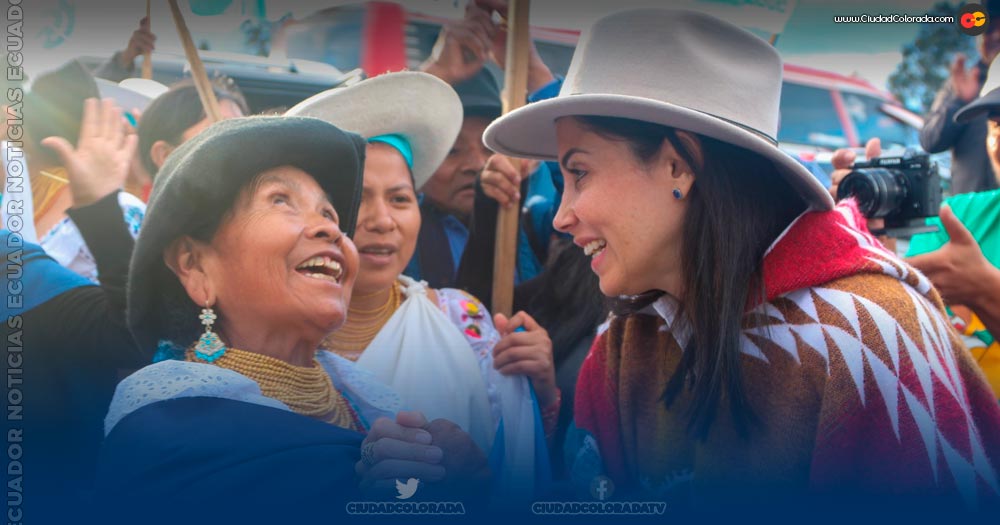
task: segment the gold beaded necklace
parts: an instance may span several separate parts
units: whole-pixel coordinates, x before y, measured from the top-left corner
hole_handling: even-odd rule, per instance
[[[402,301],[402,294],[398,280],[391,286],[388,299],[383,305],[371,310],[362,310],[349,307],[346,323],[323,342],[322,347],[330,350],[352,361],[356,361],[400,306]]]
[[[331,378],[316,360],[308,367],[295,366],[279,359],[257,353],[227,348],[224,354],[213,362],[214,365],[237,372],[257,382],[265,396],[281,401],[298,414],[318,419],[337,426],[360,431],[361,427],[359,419],[344,396],[333,386]],[[186,351],[186,361],[202,362],[195,355],[192,349]]]

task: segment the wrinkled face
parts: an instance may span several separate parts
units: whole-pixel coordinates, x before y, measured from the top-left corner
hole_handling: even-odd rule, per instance
[[[219,101],[219,107],[222,120],[241,117],[245,116],[238,104],[228,99],[223,99]],[[211,121],[207,117],[185,130],[182,134],[182,143],[187,141],[196,136],[210,126]]]
[[[997,179],[998,184],[1000,184],[1000,115],[993,116],[991,115],[988,121],[987,146],[987,150],[993,169],[994,174]]]
[[[436,172],[420,190],[424,193],[425,197],[445,211],[464,219],[471,214],[474,202],[476,178],[485,166],[487,160],[492,153],[482,142],[482,136],[490,122],[486,117],[470,116],[464,119],[461,130],[451,151]]]
[[[608,296],[634,295],[657,288],[680,297],[682,231],[687,202],[673,198],[672,191],[676,188],[686,195],[694,176],[679,169],[672,148],[665,144],[657,158],[646,164],[637,159],[625,141],[609,139],[592,131],[573,118],[562,118],[556,122],[560,163],[565,177],[565,190],[553,225],[559,230],[572,235],[575,243],[592,257],[591,268],[598,275],[602,292]]]
[[[358,258],[355,246],[340,230],[337,214],[324,192],[312,177],[300,169],[286,166],[264,171],[237,199],[232,214],[224,220],[206,250],[203,265],[207,280],[216,297],[223,336],[229,330],[243,331],[237,325],[271,328],[268,332],[283,333],[293,330],[306,336],[323,337],[343,324],[358,269]]]
[[[360,270],[355,288],[358,294],[369,294],[388,288],[405,268],[414,253],[421,223],[420,211],[409,168],[401,154],[391,146],[379,143],[368,144],[365,164],[362,200],[354,240],[360,256]]]

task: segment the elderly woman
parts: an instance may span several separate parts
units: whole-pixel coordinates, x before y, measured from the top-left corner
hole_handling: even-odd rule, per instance
[[[365,141],[319,120],[302,118],[260,117],[219,122],[178,148],[161,170],[151,195],[148,218],[138,240],[131,267],[128,320],[139,345],[152,349],[163,339],[187,349],[184,361],[168,360],[144,368],[120,383],[106,420],[107,441],[98,483],[104,497],[134,496],[136,502],[152,496],[206,503],[226,495],[317,505],[352,493],[363,433],[379,444],[377,457],[367,457],[366,465],[377,474],[389,464],[399,476],[433,482],[454,474],[440,463],[445,450],[469,472],[486,460],[453,451],[470,440],[446,425],[429,425],[419,414],[399,413],[396,423],[378,417],[397,415],[398,396],[343,358],[317,349],[321,341],[344,322],[358,268],[358,254],[349,236],[356,220]]]
[[[608,329],[598,338],[581,370],[574,407],[578,436],[571,473],[585,484],[601,473],[610,477],[620,493],[705,502],[741,498],[752,501],[844,490],[868,494],[907,493],[975,501],[996,498],[1000,447],[1000,407],[945,317],[939,295],[925,278],[882,247],[870,234],[853,204],[836,207],[822,185],[775,145],[782,62],[773,47],[742,29],[697,12],[652,9],[627,11],[602,18],[581,37],[560,96],[519,109],[493,123],[484,135],[488,147],[507,155],[558,160],[568,179],[554,225],[589,255],[603,294],[621,299]]]
[[[550,471],[544,437],[554,430],[560,397],[555,384],[551,345],[546,331],[523,311],[509,319],[497,315],[495,326],[486,309],[476,298],[456,289],[432,289],[401,274],[414,254],[421,223],[417,191],[431,177],[451,149],[462,123],[462,105],[453,88],[431,75],[414,71],[382,75],[347,88],[320,93],[291,109],[288,114],[317,117],[363,136],[368,140],[361,204],[354,239],[360,254],[360,269],[346,324],[327,338],[323,346],[370,371],[399,394],[404,405],[434,418],[450,420],[469,433],[480,448],[490,453],[494,469],[500,476],[498,497],[527,499],[534,491],[535,475]],[[546,407],[545,428],[537,418],[538,406]]]

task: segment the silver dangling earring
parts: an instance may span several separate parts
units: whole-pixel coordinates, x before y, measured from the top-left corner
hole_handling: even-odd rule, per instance
[[[198,342],[193,349],[196,357],[206,362],[211,363],[222,357],[227,349],[225,345],[222,343],[217,334],[212,331],[212,327],[218,316],[207,302],[206,307],[202,309],[199,318],[205,327],[205,331],[200,337]]]
[[[676,200],[682,200],[683,196],[683,195],[680,189],[676,188],[671,192]]]

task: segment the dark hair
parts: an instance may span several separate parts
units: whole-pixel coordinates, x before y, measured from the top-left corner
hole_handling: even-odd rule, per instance
[[[756,420],[744,388],[741,366],[741,335],[746,307],[765,298],[762,262],[766,250],[788,225],[806,209],[806,203],[779,173],[771,161],[749,150],[699,134],[703,163],[699,166],[694,155],[679,138],[677,130],[654,123],[611,117],[586,116],[577,118],[583,125],[606,138],[627,141],[631,151],[641,163],[648,164],[659,152],[664,140],[668,141],[694,171],[695,181],[685,198],[688,208],[683,226],[681,252],[684,292],[676,322],[688,323],[692,336],[688,342],[677,370],[666,385],[663,398],[668,409],[682,390],[690,391],[692,402],[689,414],[689,430],[700,439],[704,439],[721,406],[727,405],[741,434],[745,435]],[[630,300],[619,302],[615,307],[616,313],[630,315],[647,306],[666,292],[652,290]]]
[[[193,81],[189,79],[175,84],[166,92],[156,98],[143,113],[138,126],[139,150],[144,167],[151,176],[155,177],[159,169],[153,161],[151,155],[151,149],[156,142],[163,140],[177,147],[182,141],[182,136],[185,131],[207,117]],[[247,104],[243,96],[234,85],[213,81],[213,89],[218,101],[229,100],[238,105],[245,114],[249,113]]]

